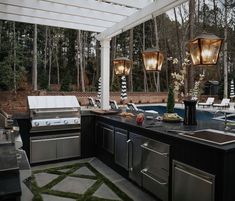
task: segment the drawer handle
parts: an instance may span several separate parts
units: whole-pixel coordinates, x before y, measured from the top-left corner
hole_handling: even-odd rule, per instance
[[[161,185],[166,185],[169,183],[165,182],[162,182],[158,180],[147,174],[147,169],[143,169],[142,168],[141,173],[149,178],[157,183]]]
[[[130,166],[128,168],[131,173],[133,170],[133,143],[132,145],[133,141],[132,143],[131,139],[130,139],[126,141],[128,150],[128,158],[130,157],[129,153],[130,155],[129,150],[129,146],[131,143],[131,159],[129,160],[130,162],[131,163],[127,165]]]
[[[165,157],[168,157],[169,153],[165,152],[164,153],[160,152],[157,151],[148,147],[147,145],[143,144],[142,143],[141,147],[150,151],[156,153]]]

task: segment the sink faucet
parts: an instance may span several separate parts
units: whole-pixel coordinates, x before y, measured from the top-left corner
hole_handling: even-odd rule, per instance
[[[223,114],[224,116],[224,121],[225,131],[232,129],[228,126],[227,113],[223,111],[219,110],[218,110],[214,113],[214,117],[219,113]]]

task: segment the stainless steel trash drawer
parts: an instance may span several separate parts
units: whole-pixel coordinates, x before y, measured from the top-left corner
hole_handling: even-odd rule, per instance
[[[168,201],[168,195],[169,167],[169,158],[170,146],[167,144],[157,141],[148,139],[145,143],[141,145],[142,151],[142,171],[141,169],[142,177],[142,187],[155,195],[159,198],[164,201]]]

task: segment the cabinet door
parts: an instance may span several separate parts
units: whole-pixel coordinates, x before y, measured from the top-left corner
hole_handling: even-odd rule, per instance
[[[173,167],[172,172],[173,170],[172,181],[172,201],[214,201],[214,179],[215,179],[214,175],[209,174],[205,172],[184,164],[176,161],[173,161]]]
[[[32,139],[31,137],[30,148],[30,162],[32,163],[36,162],[40,162],[54,160],[56,159],[56,143],[57,143],[55,138],[47,139]]]
[[[115,163],[116,163],[127,170],[128,168],[128,158],[127,141],[127,131],[122,129],[115,129]]]
[[[76,135],[77,136],[72,136],[57,138],[57,157],[58,159],[65,158],[80,156],[80,136]]]
[[[130,132],[129,135],[129,144],[128,148],[129,154],[129,175],[130,179],[134,181],[139,185],[141,186],[142,180],[141,170],[142,168],[141,164],[142,158],[142,153],[141,146],[146,140],[146,138],[134,133]]]
[[[112,154],[114,154],[114,132],[113,128],[104,126],[102,129],[103,133],[102,131],[103,135],[103,139],[102,148],[108,152]]]

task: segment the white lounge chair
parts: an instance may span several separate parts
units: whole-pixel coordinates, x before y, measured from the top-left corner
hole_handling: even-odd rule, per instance
[[[138,110],[139,112],[139,110],[135,104],[133,103],[127,103],[127,106],[129,110],[137,112]]]
[[[202,106],[205,107],[205,106],[209,107],[213,105],[214,101],[215,98],[211,97],[208,97],[206,102],[200,102],[199,101],[198,106]]]
[[[96,104],[98,108],[101,108],[101,100],[99,99],[95,99],[95,104]]]
[[[230,99],[226,98],[223,98],[220,104],[213,104],[213,107],[225,108],[230,106],[229,103],[230,103]]]
[[[110,105],[111,109],[116,110],[120,109],[118,106],[116,101],[114,100],[110,100]]]
[[[88,107],[97,107],[97,105],[95,103],[94,99],[92,97],[88,97]]]

